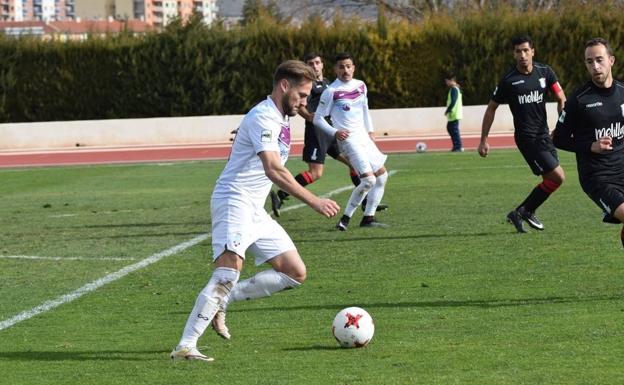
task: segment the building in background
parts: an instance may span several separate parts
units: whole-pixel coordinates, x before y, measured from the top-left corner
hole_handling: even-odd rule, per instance
[[[200,14],[205,24],[209,25],[216,20],[218,11],[217,0],[149,0],[135,1],[135,11],[140,8],[141,4],[136,3],[142,3],[144,12],[143,17],[148,24],[158,27],[163,27],[170,23],[174,19],[179,18],[186,20],[195,12]],[[139,15],[135,12],[135,16]]]
[[[162,28],[177,18],[188,20],[195,12],[200,14],[204,22],[209,25],[217,19],[219,9],[217,0],[0,0],[0,21],[38,21],[49,22],[53,21],[116,20],[139,20],[157,28]]]
[[[75,16],[75,2],[79,0],[0,0],[0,20],[5,21],[42,21],[65,20],[72,20]]]

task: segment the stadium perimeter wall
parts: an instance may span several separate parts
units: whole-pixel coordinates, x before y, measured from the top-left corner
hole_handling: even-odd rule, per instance
[[[60,149],[147,146],[160,146],[228,143],[232,139],[231,131],[237,128],[244,115],[132,119],[55,122],[21,123],[0,124],[0,152],[40,151]],[[378,137],[393,138],[399,139],[405,137],[426,139],[448,137],[443,107],[427,108],[383,109],[370,110]],[[461,123],[462,137],[467,138],[480,136],[482,119],[486,106],[464,106],[464,117]],[[513,120],[508,106],[499,106],[490,136],[513,136]],[[293,141],[299,142],[303,141],[304,125],[303,119],[297,116],[291,120]],[[548,103],[547,107],[550,129],[554,128],[557,118],[556,103]]]

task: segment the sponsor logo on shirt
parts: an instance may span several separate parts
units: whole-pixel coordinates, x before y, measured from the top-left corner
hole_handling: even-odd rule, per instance
[[[595,136],[596,140],[605,137],[609,137],[613,138],[620,139],[624,138],[624,127],[620,121],[615,123],[611,123],[609,127],[597,129],[595,129]]]
[[[350,106],[346,104],[342,107],[343,112],[344,111],[350,111]]]
[[[270,143],[272,139],[272,134],[271,130],[262,130],[261,135],[261,142],[266,143]]]
[[[546,79],[544,78],[539,78],[539,81],[541,88],[546,88]]]
[[[519,104],[537,103],[541,103],[544,101],[544,97],[543,93],[538,92],[540,91],[534,90],[536,91],[532,91],[528,94],[520,95],[518,95],[518,100]]]
[[[526,82],[523,80],[519,80],[514,82],[510,83],[513,85],[525,84],[524,83]]]
[[[621,104],[621,109],[623,117],[624,115],[624,104]]]
[[[591,108],[603,106],[602,102],[599,101],[594,103],[588,104],[587,103],[586,108]]]

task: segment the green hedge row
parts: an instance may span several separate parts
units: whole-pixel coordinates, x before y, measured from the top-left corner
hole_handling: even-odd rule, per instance
[[[371,108],[400,108],[444,105],[446,92],[442,77],[449,71],[456,72],[464,88],[464,104],[485,104],[500,76],[513,62],[508,40],[516,34],[529,34],[536,43],[536,60],[551,64],[568,94],[587,77],[582,63],[583,43],[591,37],[602,36],[611,41],[619,58],[619,43],[624,36],[624,23],[618,22],[624,8],[620,3],[601,2],[601,7],[572,6],[550,11],[518,12],[507,8],[485,13],[439,14],[417,24],[382,19],[375,24],[337,17],[329,26],[318,19],[309,20],[302,25],[286,27],[271,19],[261,18],[250,24],[227,31],[222,26],[204,27],[197,18],[185,25],[175,22],[164,32],[135,37],[128,34],[78,43],[47,42],[31,39],[15,39],[0,37],[0,122],[12,122],[230,114],[243,114],[270,91],[272,73],[277,63],[290,58],[301,58],[307,51],[317,51],[327,55],[326,76],[333,79],[331,58],[335,52],[349,51],[356,57],[357,76],[368,83]],[[624,69],[616,63],[615,76],[621,75]]]

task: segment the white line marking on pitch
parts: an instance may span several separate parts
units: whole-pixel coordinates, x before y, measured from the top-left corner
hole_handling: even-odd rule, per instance
[[[103,286],[126,276],[126,275],[155,263],[166,257],[176,254],[193,246],[209,238],[210,234],[203,234],[192,239],[150,256],[134,264],[125,267],[115,272],[89,283],[78,289],[70,293],[61,296],[55,299],[47,301],[31,309],[18,314],[10,318],[0,322],[0,331],[8,328],[18,323],[72,301],[84,295],[94,291]]]
[[[71,257],[55,257],[37,256],[15,255],[0,255],[0,259],[19,259],[38,260],[69,261],[78,261],[76,260],[85,261],[117,261],[134,260],[137,258],[127,257]]]
[[[155,263],[166,257],[173,255],[192,247],[209,238],[211,235],[206,233],[150,256],[134,264],[125,267],[115,272],[89,283],[74,291],[43,303],[29,310],[25,311],[5,320],[0,321],[0,331],[8,328],[14,325],[77,299],[84,295],[94,291],[107,284],[120,279],[133,272]],[[353,188],[353,186],[347,186],[331,191],[323,196],[329,197],[333,195]],[[288,211],[305,206],[305,204],[300,204],[283,209]],[[391,171],[389,175],[396,173]]]

